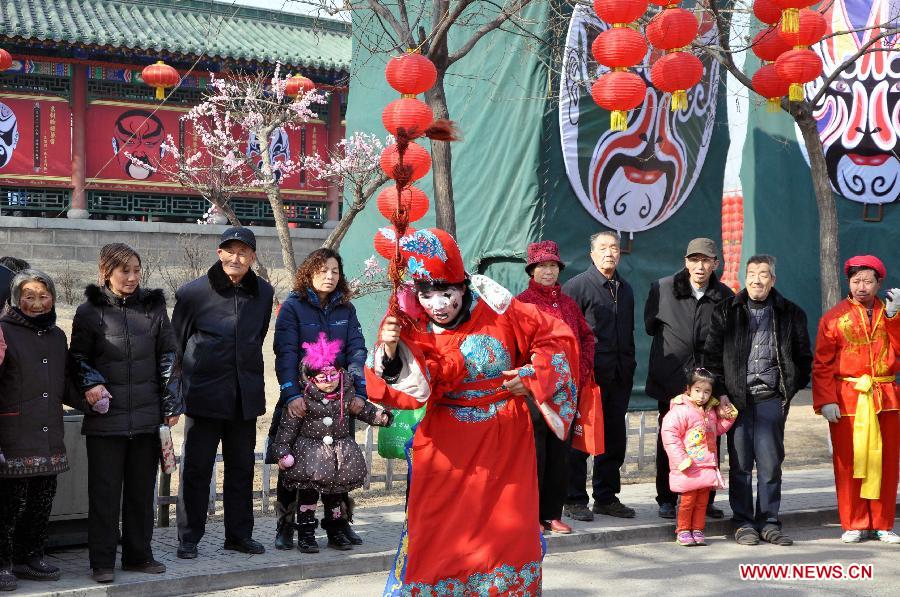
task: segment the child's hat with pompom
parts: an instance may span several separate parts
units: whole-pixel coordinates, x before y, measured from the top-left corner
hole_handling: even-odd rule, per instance
[[[343,343],[340,339],[330,340],[325,332],[320,332],[318,338],[315,342],[305,342],[301,344],[305,351],[305,355],[301,362],[306,371],[311,372],[319,372],[330,366],[334,367],[338,356],[342,350]]]

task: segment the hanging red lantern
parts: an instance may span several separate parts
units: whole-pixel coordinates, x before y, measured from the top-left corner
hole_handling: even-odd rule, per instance
[[[686,90],[700,82],[703,72],[703,65],[699,58],[687,52],[673,52],[659,58],[651,68],[650,79],[654,86],[661,91],[672,93],[671,110],[687,109],[688,104]]]
[[[385,75],[390,86],[403,95],[413,96],[430,90],[436,82],[437,72],[433,62],[417,51],[409,50],[406,54],[390,58],[385,70]]]
[[[612,24],[623,24],[630,23],[636,20],[644,14],[648,8],[649,0],[593,0],[594,9],[598,17],[602,20]]]
[[[796,31],[790,32],[783,30],[779,31],[779,36],[785,44],[793,48],[806,47],[810,46],[819,42],[827,31],[828,26],[825,17],[816,11],[805,9],[799,11],[798,20],[798,27]]]
[[[790,83],[779,76],[775,67],[773,64],[767,64],[760,67],[752,77],[752,81],[753,89],[761,96],[767,100],[767,111],[776,112],[780,109],[781,98],[789,93]]]
[[[155,96],[157,100],[161,100],[165,99],[165,88],[176,87],[180,81],[180,76],[176,69],[166,64],[162,61],[158,61],[157,63],[147,66],[142,70],[141,77],[144,82],[148,85],[156,88],[156,92]]]
[[[790,33],[797,32],[799,27],[799,15],[800,9],[808,7],[816,3],[817,0],[770,0],[773,5],[782,11],[781,17],[782,25],[782,31]]]
[[[300,74],[296,74],[287,80],[285,86],[285,94],[291,97],[297,97],[302,93],[307,93],[315,90],[315,83],[310,79]]]
[[[432,110],[426,103],[414,98],[400,98],[389,103],[382,112],[382,121],[386,129],[392,134],[396,136],[399,128],[403,128],[411,138],[422,136],[434,119]]]
[[[773,25],[781,19],[781,9],[773,4],[771,0],[755,0],[753,7],[754,14],[759,21],[768,25]]]
[[[375,235],[373,245],[378,254],[390,261],[394,258],[396,246],[397,229],[393,226],[378,228]],[[412,227],[407,225],[405,236],[411,236],[416,230]]]
[[[651,19],[646,28],[647,38],[653,47],[662,50],[680,49],[689,45],[695,38],[699,29],[699,24],[695,16],[690,11],[680,8],[669,8],[657,14]]]
[[[414,142],[410,142],[404,155],[404,165],[411,166],[412,170],[410,180],[417,180],[425,176],[431,168],[431,157],[428,151]],[[399,160],[396,144],[392,144],[383,150],[380,159],[380,165],[382,169],[389,178],[394,178],[394,169]]]
[[[598,63],[612,68],[632,66],[642,61],[648,50],[647,44],[643,36],[638,32],[630,28],[621,28],[617,27],[604,31],[597,36],[592,44],[592,54]]]
[[[408,222],[413,222],[421,219],[427,212],[429,208],[429,201],[427,196],[422,190],[411,186],[404,189],[400,195],[401,199],[400,206],[408,212]],[[398,204],[396,186],[389,186],[380,192],[377,198],[377,206],[381,214],[390,221],[396,216]]]
[[[646,92],[646,85],[641,77],[634,73],[626,71],[612,71],[601,76],[592,86],[591,93],[593,100],[602,108],[611,112],[610,125],[611,130],[623,131],[627,129],[627,112],[643,104]]]
[[[0,48],[0,72],[4,71],[10,68],[12,65],[13,60],[9,52],[4,49]]]
[[[669,8],[677,6],[681,0],[650,0],[650,3],[664,8]]]
[[[803,101],[805,94],[803,84],[814,80],[822,73],[823,65],[821,58],[813,51],[808,49],[794,49],[782,54],[774,64],[779,77],[790,83],[789,92],[789,100],[795,102]]]
[[[753,40],[751,48],[754,54],[761,60],[769,62],[774,62],[783,53],[791,49],[790,45],[787,45],[774,27],[769,27],[757,33]]]

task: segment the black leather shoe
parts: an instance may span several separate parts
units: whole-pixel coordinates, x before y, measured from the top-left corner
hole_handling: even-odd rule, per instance
[[[177,557],[181,559],[193,559],[197,558],[198,554],[197,544],[189,542],[180,542],[177,552]]]
[[[328,539],[327,546],[331,548],[343,551],[350,550],[352,549],[352,544],[342,530],[332,529],[328,529],[326,532]]]
[[[565,504],[564,511],[566,515],[574,520],[587,522],[594,520],[594,513],[584,504]]]
[[[140,564],[122,564],[122,571],[130,571],[151,574],[161,574],[166,572],[166,566],[160,562],[152,559],[148,561]]]
[[[635,518],[635,510],[625,505],[618,501],[615,501],[608,504],[599,504],[595,503],[592,508],[593,512],[610,516],[622,518]]]
[[[669,519],[676,519],[675,505],[668,503],[664,503],[660,505],[658,514],[660,518]]]
[[[56,581],[60,579],[60,568],[46,563],[41,557],[35,557],[22,564],[12,566],[12,573],[20,579],[24,579],[42,581]]]
[[[261,554],[265,553],[265,548],[261,543],[251,538],[239,539],[226,539],[224,545],[224,549],[250,554]]]
[[[344,530],[344,534],[352,545],[363,545],[363,539],[353,530],[352,526],[348,524]]]
[[[114,581],[115,577],[115,573],[113,569],[99,568],[94,568],[92,571],[92,578],[95,582],[102,583],[110,583]]]
[[[10,568],[0,568],[0,591],[15,591],[17,588],[17,577],[12,572]]]
[[[706,515],[707,517],[715,519],[721,519],[724,517],[724,513],[721,509],[711,504],[707,506]]]

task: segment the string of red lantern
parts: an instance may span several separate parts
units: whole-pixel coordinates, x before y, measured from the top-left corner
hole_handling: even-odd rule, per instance
[[[285,94],[291,97],[297,97],[302,93],[307,93],[313,91],[315,88],[315,83],[310,79],[300,74],[296,74],[287,80],[285,86]]]
[[[610,129],[622,131],[627,130],[627,112],[638,107],[643,102],[646,91],[646,85],[641,77],[626,70],[642,61],[647,52],[647,45],[642,35],[627,25],[643,15],[647,9],[649,0],[593,0],[594,10],[600,19],[610,24],[611,28],[599,34],[592,44],[592,53],[597,63],[609,67],[611,71],[603,75],[592,85],[591,94],[594,101],[602,108],[610,112]]]
[[[769,0],[774,7],[781,10],[782,31],[791,33],[797,32],[799,27],[799,11],[814,4],[819,0]]]
[[[695,39],[699,29],[699,24],[692,12],[681,8],[667,7],[651,19],[646,28],[647,38],[653,47],[668,52],[652,65],[650,73],[651,82],[659,90],[671,93],[671,111],[686,109],[688,105],[687,90],[700,82],[703,72],[702,62],[694,55],[683,50],[687,46]]]
[[[789,93],[790,83],[781,78],[778,74],[773,64],[763,64],[752,77],[752,84],[754,91],[767,100],[767,111],[772,112],[777,112],[780,106],[781,98]]]
[[[780,31],[779,36],[784,43],[792,45],[793,49],[781,54],[775,62],[776,71],[781,78],[790,83],[789,92],[789,100],[795,102],[801,101],[805,98],[804,84],[816,79],[822,72],[823,66],[821,58],[807,47],[820,41],[827,30],[827,23],[824,17],[817,12],[807,9],[803,9],[797,13],[797,27],[795,31]]]
[[[773,25],[779,22],[781,18],[781,9],[774,5],[771,0],[754,0],[753,10],[754,14],[759,21],[768,25]]]
[[[12,58],[8,51],[4,49],[0,48],[0,72],[4,71],[8,69],[12,66]]]

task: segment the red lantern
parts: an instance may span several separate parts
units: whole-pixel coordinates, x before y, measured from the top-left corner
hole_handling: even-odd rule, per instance
[[[643,36],[638,32],[629,28],[611,28],[599,34],[592,44],[592,52],[596,61],[600,64],[613,68],[632,66],[642,61],[647,52],[647,45]]]
[[[779,77],[790,83],[789,92],[789,101],[802,101],[805,96],[803,84],[814,80],[822,73],[823,65],[821,58],[813,51],[808,49],[794,49],[782,54],[774,64]]]
[[[432,110],[426,103],[414,98],[400,98],[389,103],[382,112],[382,121],[386,129],[392,134],[396,136],[399,128],[404,128],[411,138],[422,136],[434,119]]]
[[[436,81],[437,73],[435,66],[429,59],[416,51],[408,51],[405,55],[390,58],[385,71],[387,82],[401,94],[413,96],[430,90]]]
[[[427,196],[422,190],[411,186],[404,189],[400,195],[401,199],[400,204],[402,209],[408,210],[408,222],[413,222],[421,219],[427,212],[429,208],[429,201]],[[396,215],[398,203],[397,200],[397,190],[395,185],[391,185],[380,192],[377,198],[377,205],[380,212],[387,220],[392,220]]]
[[[392,226],[379,228],[375,235],[373,244],[375,249],[381,256],[390,261],[394,258],[396,247],[396,240],[397,230]],[[412,235],[416,230],[412,227],[407,225],[405,236]]]
[[[0,72],[4,71],[8,69],[12,66],[12,58],[8,51],[4,49],[0,48]]]
[[[789,93],[790,83],[779,76],[774,65],[768,64],[760,67],[752,78],[753,89],[761,96],[767,100],[767,110],[771,112],[776,112],[780,107],[781,98]]]
[[[651,68],[650,78],[654,86],[661,91],[672,93],[671,108],[673,112],[681,109],[686,109],[688,104],[686,90],[700,82],[703,72],[703,65],[699,58],[687,52],[673,52],[658,59]]]
[[[752,50],[759,59],[764,61],[773,62],[782,54],[792,48],[787,45],[774,27],[770,27],[757,33],[752,43]]]
[[[646,28],[647,38],[654,47],[661,50],[670,50],[687,46],[694,40],[699,29],[699,24],[696,18],[690,11],[679,8],[670,8],[662,11],[652,18]]]
[[[827,31],[828,26],[825,17],[816,11],[805,9],[799,11],[798,20],[799,25],[797,31],[791,32],[780,30],[779,35],[785,44],[793,48],[807,47],[819,42]]]
[[[650,0],[650,3],[659,6],[666,8],[677,6],[681,0]]]
[[[176,70],[162,61],[159,61],[155,64],[149,65],[142,70],[141,77],[146,84],[157,89],[155,96],[157,100],[161,100],[165,99],[165,88],[174,87],[178,85],[180,81],[180,76]]]
[[[808,7],[816,3],[817,0],[770,0],[773,5],[781,10],[782,30],[789,33],[797,32],[799,27],[799,13],[800,9]]]
[[[646,92],[646,85],[641,77],[634,73],[625,71],[612,71],[601,76],[592,86],[591,93],[593,100],[602,108],[611,112],[610,127],[613,130],[623,131],[627,129],[627,112],[643,104]]]
[[[415,143],[410,142],[404,155],[404,165],[411,166],[412,168],[411,180],[418,180],[427,174],[431,166],[431,157],[427,150]],[[399,160],[396,144],[392,144],[384,149],[380,158],[380,166],[389,178],[394,178],[394,169]]]
[[[302,93],[307,93],[312,91],[316,88],[314,83],[311,79],[299,74],[297,74],[287,80],[285,87],[285,94],[291,97],[297,97]]]
[[[781,9],[774,5],[771,0],[755,0],[753,8],[753,12],[757,19],[766,24],[773,25],[779,21],[781,17]]]
[[[649,0],[593,0],[594,9],[598,17],[602,20],[612,24],[623,24],[632,22],[636,20],[644,14],[648,8]]]

